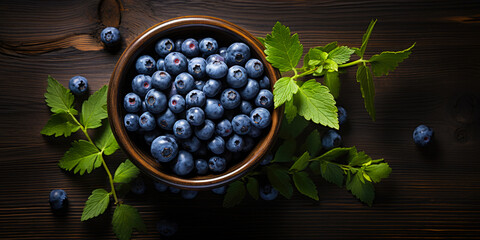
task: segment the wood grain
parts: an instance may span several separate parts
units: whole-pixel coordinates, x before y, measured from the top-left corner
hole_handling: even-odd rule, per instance
[[[107,176],[100,169],[87,176],[77,176],[61,171],[56,165],[72,140],[83,136],[78,134],[68,138],[49,138],[38,134],[51,115],[44,102],[47,74],[51,75],[65,85],[72,76],[80,74],[88,78],[92,90],[107,84],[121,51],[113,53],[104,51],[97,35],[104,26],[117,24],[124,38],[122,49],[140,33],[159,22],[174,17],[197,14],[216,16],[232,22],[259,36],[264,36],[278,19],[299,34],[305,49],[336,40],[341,44],[358,47],[363,33],[372,17],[378,20],[367,49],[367,56],[386,50],[400,50],[418,42],[411,56],[394,73],[375,79],[377,122],[372,122],[364,108],[353,68],[341,76],[342,86],[338,103],[348,109],[349,122],[341,131],[345,146],[353,145],[375,158],[385,158],[394,170],[391,177],[376,186],[376,197],[373,207],[366,207],[344,190],[317,178],[321,201],[316,202],[297,193],[290,199],[279,198],[271,202],[247,200],[237,207],[230,209],[221,208],[222,196],[202,191],[195,200],[183,200],[180,195],[156,192],[149,180],[146,194],[142,196],[126,195],[124,200],[138,208],[147,225],[147,233],[135,234],[135,239],[160,239],[154,225],[161,218],[171,218],[179,224],[179,230],[174,239],[187,239],[203,237],[220,239],[478,239],[480,226],[480,149],[480,63],[478,59],[480,52],[480,3],[476,1],[272,1],[243,0],[226,2],[206,1],[147,0],[48,1],[7,0],[0,3],[0,157],[0,239],[115,239],[110,227],[111,214],[85,222],[79,222],[83,205],[93,188],[108,188]],[[49,209],[48,194],[53,188],[64,188],[69,194],[71,208],[66,216],[54,216]],[[435,148],[423,150],[416,148],[411,139],[412,130],[420,123],[429,124],[435,131]],[[120,152],[106,159],[111,169],[115,168],[126,156]]]

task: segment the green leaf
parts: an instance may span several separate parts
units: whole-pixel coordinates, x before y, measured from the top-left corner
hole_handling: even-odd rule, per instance
[[[252,197],[253,198],[256,200],[260,199],[259,198],[259,184],[257,180],[253,177],[248,177],[247,180],[247,185],[246,183],[247,190]]]
[[[283,139],[292,139],[297,137],[298,135],[302,133],[305,128],[309,125],[309,123],[304,117],[296,116],[290,123],[287,121],[283,120],[279,131],[279,137]]]
[[[335,71],[333,72],[326,72],[324,80],[324,84],[327,86],[330,91],[330,92],[335,99],[337,99],[339,95],[341,84],[339,77],[339,72]]]
[[[374,164],[370,165],[365,168],[365,173],[370,177],[373,182],[377,183],[381,181],[381,179],[386,178],[389,176],[392,170],[389,166],[388,163],[380,163],[378,164]]]
[[[312,180],[309,176],[307,172],[301,171],[299,172],[295,172],[293,175],[293,180],[295,185],[299,192],[313,199],[318,201],[319,200],[318,193],[316,186]]]
[[[241,203],[241,202],[244,198],[246,194],[245,186],[243,182],[241,181],[236,181],[228,185],[227,191],[225,195],[223,203],[223,207],[228,208],[232,207]]]
[[[74,168],[74,173],[80,172],[80,175],[83,175],[86,170],[89,174],[94,168],[97,168],[101,166],[103,159],[102,155],[95,146],[91,143],[87,141],[83,140],[79,140],[72,143],[72,147],[66,152],[62,158],[59,163],[59,167],[66,170],[70,171]]]
[[[101,126],[101,120],[102,120],[108,117],[106,108],[107,104],[107,84],[100,89],[89,97],[82,105],[82,112],[81,116],[80,121],[83,125],[85,129],[89,129],[96,128]]]
[[[335,184],[340,187],[344,186],[343,185],[344,177],[344,173],[342,169],[337,165],[328,161],[321,161],[320,163],[321,173],[322,177],[327,181],[331,183]]]
[[[328,58],[332,60],[336,63],[338,64],[342,64],[348,62],[350,59],[350,57],[354,52],[355,51],[345,46],[341,46],[339,47],[338,47],[329,52]]]
[[[116,150],[120,148],[111,130],[110,124],[107,120],[106,123],[102,128],[100,136],[96,139],[95,144],[105,155],[109,155],[113,154]]]
[[[416,42],[410,47],[402,51],[394,52],[387,51],[372,56],[369,61],[371,63],[372,67],[373,74],[376,76],[388,75],[389,72],[395,70],[399,63],[403,61],[404,59],[408,58],[411,53],[411,49],[415,46]]]
[[[264,46],[265,46],[265,38],[261,37],[257,37],[257,41],[258,39],[260,43]]]
[[[294,69],[298,64],[301,57],[303,53],[303,46],[300,42],[298,36],[296,33],[292,35],[290,33],[290,29],[279,22],[277,22],[272,29],[272,33],[267,35],[265,39],[265,52],[267,61],[271,63],[275,68],[277,68],[282,72],[286,72]]]
[[[305,152],[300,158],[298,158],[290,168],[290,171],[296,172],[297,171],[302,171],[307,167],[308,167],[309,162],[310,158],[309,152]]]
[[[136,178],[140,172],[140,171],[131,161],[127,159],[127,160],[119,165],[115,172],[114,177],[114,183],[129,183],[131,180]]]
[[[340,157],[344,156],[348,154],[356,154],[356,149],[355,147],[343,148],[337,147],[339,148],[334,148],[328,151],[320,156],[313,159],[311,160],[314,161],[324,161],[322,160],[329,161],[333,161]]]
[[[353,195],[363,202],[371,206],[373,202],[375,195],[373,184],[370,182],[365,180],[362,173],[361,172],[357,172],[357,173],[350,177],[346,184],[346,188],[351,191]]]
[[[46,103],[51,109],[52,113],[64,113],[62,112],[70,113],[74,115],[78,114],[77,110],[73,109],[74,95],[67,89],[51,76],[48,76],[47,80],[48,84],[47,88],[47,92],[44,94]]]
[[[273,164],[266,167],[267,172],[267,176],[272,186],[279,191],[282,195],[288,199],[292,196],[293,192],[293,188],[291,184],[290,177],[288,173],[288,169],[276,164]]]
[[[280,106],[284,103],[288,101],[292,100],[292,98],[293,94],[297,93],[297,92],[299,88],[295,81],[293,80],[289,77],[282,77],[275,83],[273,92],[274,96],[274,102],[275,108],[279,107]]]
[[[94,189],[85,204],[81,218],[81,221],[85,221],[91,218],[97,217],[98,216],[104,212],[108,206],[110,199],[110,193],[103,189]]]
[[[330,71],[329,72],[333,71],[338,72],[338,64],[334,61],[331,59],[326,59],[323,66],[325,70],[326,69]]]
[[[318,49],[310,49],[309,52],[309,58],[308,65],[310,66],[314,66],[322,64],[327,58],[329,54]]]
[[[306,82],[300,87],[298,92],[295,96],[294,100],[296,105],[298,109],[298,114],[302,116],[307,120],[311,120],[316,123],[319,124],[336,129],[339,129],[339,125],[338,120],[336,103],[333,97],[330,93],[328,88],[324,86],[312,79]]]
[[[304,149],[312,156],[317,156],[317,155],[320,151],[322,148],[321,140],[321,136],[318,130],[316,129],[310,133],[306,139],[304,146]]]
[[[141,217],[136,208],[126,204],[122,204],[117,206],[114,212],[112,220],[113,230],[119,240],[127,240],[131,239],[131,236],[134,229],[141,232],[146,232],[146,227]]]
[[[356,52],[354,48],[354,52],[362,58],[363,58],[368,42],[372,31],[375,24],[377,20],[375,19],[376,20],[372,20],[369,25],[365,34],[363,35],[362,40],[362,44],[360,48],[359,48]]]
[[[359,152],[351,156],[348,160],[350,166],[360,166],[372,160],[371,158],[362,151],[363,152]]]
[[[364,104],[367,111],[371,117],[374,122],[375,120],[375,112],[374,99],[375,93],[374,84],[371,72],[369,67],[364,63],[360,65],[359,64],[356,75],[357,82],[361,83],[360,84],[360,87],[363,99],[364,99]]]
[[[296,148],[296,141],[293,139],[288,139],[284,141],[277,150],[275,154],[274,159],[270,162],[291,162]]]
[[[294,105],[293,100],[293,99],[291,100],[286,102],[285,107],[284,114],[285,112],[285,118],[286,118],[288,123],[290,124],[294,120],[297,115],[297,107]]]
[[[337,48],[338,44],[338,42],[336,41],[329,43],[324,46],[319,46],[314,48],[320,50],[321,50],[321,51],[329,53],[330,52],[336,48]]]
[[[41,131],[40,133],[48,136],[55,135],[55,137],[62,136],[68,137],[69,136],[80,129],[80,126],[75,121],[69,113],[63,112],[59,112],[61,113],[56,113],[51,116],[47,123]]]

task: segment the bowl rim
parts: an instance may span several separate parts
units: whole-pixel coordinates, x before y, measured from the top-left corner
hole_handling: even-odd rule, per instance
[[[184,178],[163,172],[154,167],[144,160],[139,160],[138,158],[149,158],[153,159],[152,155],[145,154],[145,152],[124,140],[129,138],[128,134],[123,124],[120,111],[117,107],[119,104],[117,95],[121,79],[128,71],[125,66],[129,63],[129,58],[136,54],[137,50],[147,43],[149,39],[166,30],[177,27],[184,27],[190,25],[207,25],[229,31],[241,39],[255,51],[263,63],[268,63],[264,51],[264,46],[259,40],[246,30],[228,21],[216,17],[200,15],[191,15],[168,19],[152,26],[136,37],[126,48],[121,55],[116,64],[108,85],[107,102],[107,109],[110,123],[113,134],[119,145],[132,162],[144,173],[155,180],[176,188],[192,190],[206,190],[221,186],[239,179],[256,166],[274,143],[283,117],[283,106],[277,108],[272,111],[272,121],[270,129],[266,135],[246,157],[241,162],[237,168],[229,169],[223,173],[207,175],[212,177],[199,179],[193,178]],[[269,77],[272,93],[274,84],[281,76],[279,71],[270,64],[264,64],[265,70],[265,74]]]

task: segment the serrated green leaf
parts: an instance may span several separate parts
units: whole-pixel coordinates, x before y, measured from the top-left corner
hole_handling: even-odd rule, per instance
[[[80,127],[70,114],[65,112],[60,112],[62,113],[56,113],[51,116],[47,123],[41,131],[40,133],[44,135],[50,136],[53,135],[56,137],[63,136],[67,137],[69,136],[80,129]]]
[[[365,173],[370,177],[373,182],[377,183],[381,181],[381,179],[387,178],[390,174],[392,170],[389,166],[388,163],[380,163],[378,164],[374,164],[370,165],[365,168]]]
[[[336,103],[333,97],[330,93],[328,88],[324,86],[312,79],[304,83],[299,89],[298,93],[295,95],[294,100],[298,110],[298,114],[302,116],[307,120],[311,120],[316,123],[336,129],[339,129],[339,125],[338,120]]]
[[[50,110],[54,113],[64,113],[62,112],[70,113],[74,115],[78,114],[77,110],[73,108],[74,96],[70,91],[70,90],[66,88],[62,85],[59,82],[49,75],[47,79],[48,84],[47,87],[47,92],[44,94],[47,105],[51,108]]]
[[[141,232],[146,232],[146,227],[141,217],[136,208],[126,204],[122,204],[117,206],[113,215],[112,222],[113,230],[119,240],[127,240],[131,239],[131,236],[134,229]]]
[[[362,44],[360,48],[358,50],[354,49],[355,53],[361,57],[362,58],[363,58],[368,42],[372,31],[375,24],[377,20],[376,19],[371,21],[367,29],[365,34],[363,35],[362,40]]]
[[[82,175],[86,172],[90,173],[94,168],[98,168],[103,160],[102,155],[95,146],[91,143],[87,141],[83,140],[79,140],[72,143],[72,147],[68,150],[62,158],[59,163],[59,167],[66,170],[70,171],[74,168],[74,173],[80,172],[80,175]]]
[[[316,186],[312,180],[309,176],[307,172],[301,171],[299,172],[295,172],[292,177],[295,185],[298,191],[303,194],[313,199],[318,201],[319,200],[318,193]]]
[[[268,179],[273,187],[278,190],[280,194],[281,194],[288,199],[292,197],[293,191],[293,186],[292,188],[290,177],[288,173],[288,169],[276,164],[273,164],[266,167]]]
[[[416,42],[412,46],[404,50],[396,52],[385,51],[380,54],[373,55],[369,60],[372,66],[373,75],[377,76],[388,75],[389,72],[395,70],[399,63],[403,61],[404,59],[408,58],[411,53],[411,49],[415,46]]]
[[[318,155],[322,148],[321,140],[321,136],[318,130],[316,129],[315,129],[308,135],[305,141],[304,148],[311,156],[312,157],[314,157]]]
[[[337,99],[339,95],[341,84],[339,77],[339,73],[336,71],[334,72],[326,72],[324,80],[324,84],[328,87],[330,92],[335,99]]]
[[[326,59],[324,62],[324,63],[323,67],[331,72],[332,71],[338,72],[338,64],[334,61],[331,59]]]
[[[140,171],[131,161],[127,159],[127,160],[119,165],[115,172],[113,181],[115,182],[113,183],[129,183],[131,180],[136,178],[140,172]]]
[[[277,22],[272,29],[272,33],[267,35],[265,39],[265,51],[267,61],[271,63],[274,67],[279,69],[282,72],[286,72],[294,69],[298,64],[301,57],[303,53],[303,46],[300,42],[298,38],[298,34],[290,35],[290,29],[279,22]]]
[[[83,125],[85,129],[89,129],[96,128],[101,126],[101,120],[102,120],[108,117],[106,108],[107,104],[107,84],[100,89],[89,97],[82,105],[82,111],[80,121]]]
[[[274,98],[274,102],[275,108],[276,108],[280,106],[284,103],[288,101],[292,100],[292,98],[293,94],[297,93],[297,92],[299,88],[295,81],[293,80],[289,77],[282,77],[275,83],[273,92]]]
[[[307,167],[308,167],[309,162],[310,158],[309,152],[304,152],[304,154],[294,162],[294,164],[290,167],[290,171],[294,171],[292,172],[298,171],[302,171]]]
[[[85,206],[82,213],[81,220],[81,221],[85,221],[91,218],[97,217],[98,216],[104,212],[108,206],[110,199],[110,193],[103,189],[94,189],[85,204]]]
[[[297,115],[298,116],[295,116],[291,122],[285,121],[286,119],[282,121],[279,133],[279,137],[283,139],[291,139],[295,138],[300,134],[302,133],[305,128],[309,125],[309,121],[305,120],[305,118]]]
[[[274,159],[270,162],[290,162],[293,160],[293,156],[296,148],[296,141],[293,139],[287,139],[280,145],[276,152],[274,156]]]
[[[324,46],[319,46],[314,48],[320,50],[321,50],[321,51],[329,53],[330,52],[334,49],[337,48],[338,44],[338,42],[336,41],[329,43]]]
[[[309,53],[308,51],[304,56],[303,61],[303,65],[302,70],[305,71],[311,68],[310,67],[308,64],[310,59],[309,54],[311,49],[309,49]]]
[[[308,65],[313,67],[314,66],[322,64],[328,57],[328,53],[322,51],[318,49],[314,48],[309,50],[309,58]]]
[[[347,62],[349,61],[351,56],[354,52],[355,51],[345,46],[341,46],[339,47],[338,47],[329,52],[328,58],[332,60],[336,63],[338,64],[342,64]]]
[[[337,147],[339,148],[334,148],[328,151],[320,156],[313,159],[311,160],[314,161],[321,161],[323,160],[328,161],[332,161],[336,160],[336,159],[351,153],[356,154],[356,149],[355,147],[343,148]]]
[[[366,109],[373,121],[375,121],[375,110],[374,101],[375,91],[374,84],[371,72],[369,67],[364,63],[360,65],[359,64],[356,75],[357,82],[361,83],[360,84],[360,87],[363,99],[364,99],[364,104]]]
[[[100,136],[96,139],[95,144],[105,155],[109,155],[113,154],[116,150],[120,148],[111,130],[110,124],[107,120],[101,130]]]
[[[327,161],[321,161],[320,164],[321,172],[320,172],[322,176],[325,180],[338,186],[341,187],[343,186],[344,177],[344,173],[342,169],[337,165],[331,162]]]
[[[364,180],[363,174],[358,174],[361,172],[358,172],[350,177],[346,184],[346,188],[351,191],[353,195],[363,202],[371,206],[373,202],[375,195],[373,184],[370,182]]]
[[[291,100],[286,102],[285,104],[285,108],[284,112],[285,114],[285,118],[286,118],[288,123],[290,124],[294,120],[297,115],[297,108],[294,104],[293,99]]]
[[[252,197],[253,198],[256,200],[260,199],[259,198],[259,184],[257,180],[253,177],[248,177],[247,180],[247,185],[246,183],[247,190]]]
[[[371,158],[362,151],[350,156],[348,160],[350,166],[362,166],[363,164],[368,162],[372,160]]]
[[[235,181],[228,185],[227,192],[226,192],[223,203],[223,207],[228,208],[232,207],[241,203],[241,202],[244,198],[246,194],[245,186],[243,182],[241,181]]]
[[[257,38],[262,45],[265,46],[265,38],[261,37],[257,37]]]

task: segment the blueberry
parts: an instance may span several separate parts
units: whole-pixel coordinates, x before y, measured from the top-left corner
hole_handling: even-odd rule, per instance
[[[266,89],[261,89],[255,99],[255,105],[259,107],[269,108],[270,107],[273,105],[273,95],[271,91]]]
[[[429,145],[429,144],[432,140],[432,138],[434,134],[433,130],[429,127],[425,125],[422,124],[422,125],[417,126],[413,132],[413,139],[416,145],[423,147]]]
[[[239,135],[245,135],[249,133],[251,127],[251,123],[250,119],[247,115],[243,114],[242,114],[235,116],[232,120],[232,127],[234,132]]]
[[[193,199],[198,195],[198,191],[188,190],[182,190],[181,193],[182,198],[187,199]]]
[[[194,79],[189,73],[184,72],[177,75],[177,77],[175,79],[174,84],[178,93],[184,95],[188,93],[189,91],[193,90],[195,86]]]
[[[206,72],[209,77],[215,79],[220,79],[226,76],[228,72],[228,67],[225,62],[217,60],[215,60],[206,64]]]
[[[242,151],[245,152],[249,152],[254,148],[256,143],[254,139],[250,137],[246,136],[242,139],[244,139],[244,145]]]
[[[175,51],[175,44],[171,39],[167,38],[163,39],[162,39],[156,43],[155,48],[156,53],[162,58],[169,54],[171,52]]]
[[[197,137],[193,136],[192,137],[182,142],[182,148],[190,152],[195,152],[200,148],[201,144],[200,140]]]
[[[218,54],[224,58],[224,59],[226,58],[227,48],[225,47],[221,47],[220,49],[219,47]]]
[[[53,210],[58,211],[66,210],[66,209],[68,206],[68,197],[65,191],[61,189],[55,189],[50,191],[49,200],[50,205]]]
[[[223,172],[226,168],[227,162],[226,164],[226,159],[221,157],[215,156],[213,157],[211,157],[208,162],[209,166],[209,169],[213,172],[220,173],[218,172]]]
[[[279,192],[274,187],[269,184],[267,184],[262,186],[261,186],[259,190],[259,196],[264,200],[270,201],[276,199],[278,195]]]
[[[250,57],[250,49],[245,43],[237,42],[232,44],[227,48],[226,53],[226,61],[229,66],[236,65],[241,65],[243,66]]]
[[[147,55],[143,55],[138,58],[135,65],[137,72],[141,74],[146,74],[150,75],[155,72],[156,66],[155,61],[151,56]]]
[[[163,59],[158,59],[156,63],[156,67],[158,71],[163,71],[167,70],[165,68],[165,60]]]
[[[262,130],[256,127],[252,124],[251,128],[248,134],[248,136],[255,138],[259,137],[262,133]]]
[[[141,74],[139,75],[137,75],[132,81],[132,88],[133,92],[137,94],[141,97],[144,97],[148,91],[152,88],[152,84],[151,83],[152,79],[150,76]]]
[[[170,98],[174,95],[178,94],[178,93],[174,84],[172,84],[170,90],[168,92],[168,97]]]
[[[250,113],[253,109],[253,107],[251,103],[247,101],[242,101],[240,107],[240,109],[243,114],[250,115]]]
[[[199,42],[199,47],[200,51],[203,56],[208,56],[217,52],[218,50],[218,44],[216,40],[208,37],[203,39]]]
[[[192,58],[188,63],[188,67],[187,68],[189,73],[196,79],[203,79],[206,75],[206,67],[207,63],[206,63],[205,59],[204,59],[200,57],[194,57],[196,58]]]
[[[216,134],[220,136],[225,137],[229,136],[233,131],[232,125],[230,121],[226,119],[223,120],[217,124],[216,129]]]
[[[163,112],[167,107],[167,99],[163,92],[159,91],[155,89],[150,89],[147,93],[145,97],[146,106],[148,111],[154,114],[157,114]]]
[[[174,222],[164,219],[157,222],[156,227],[157,230],[162,236],[167,237],[173,236],[177,231],[178,229],[178,225]]]
[[[195,85],[195,89],[202,91],[205,84],[205,82],[201,80],[195,80],[194,85]]]
[[[139,116],[136,114],[128,113],[130,114],[126,114],[124,118],[124,124],[127,130],[133,132],[138,130],[139,128]]]
[[[174,94],[169,100],[168,105],[170,110],[174,113],[179,113],[184,111],[186,103],[184,98],[180,95],[178,94]]]
[[[262,162],[261,160],[260,165],[264,166],[269,164],[273,159],[273,154],[269,153],[267,155],[263,157]]]
[[[337,111],[338,116],[338,120],[340,125],[344,124],[346,122],[347,118],[347,113],[345,109],[346,108],[340,107],[342,106],[337,106],[338,112]]]
[[[146,189],[145,183],[143,179],[144,178],[138,177],[132,181],[131,184],[131,192],[137,195],[139,195],[144,194],[144,193]]]
[[[172,79],[170,74],[169,73],[165,71],[159,70],[160,71],[156,71],[152,76],[151,83],[153,87],[161,90],[165,90],[170,88],[172,83]]]
[[[233,89],[229,88],[223,91],[220,97],[220,101],[223,107],[228,110],[233,109],[237,107],[241,104],[241,97],[237,91]]]
[[[219,136],[217,136],[211,140],[208,144],[207,146],[210,151],[218,155],[223,153],[225,149],[225,142],[223,138]]]
[[[200,90],[194,89],[195,90],[191,90],[186,96],[186,104],[187,108],[196,107],[203,107],[204,104],[205,106],[206,100],[206,96],[204,92]]]
[[[124,107],[127,112],[134,113],[140,111],[140,110],[142,107],[142,102],[140,98],[137,94],[133,93],[129,93],[125,95],[124,100]]]
[[[154,184],[154,188],[158,191],[160,192],[164,192],[168,189],[168,185],[165,184],[160,182],[154,181],[153,184]]]
[[[88,91],[88,82],[86,78],[82,76],[73,76],[69,81],[69,88],[72,93],[76,95],[80,95]]]
[[[172,52],[167,55],[164,60],[165,62],[165,69],[169,74],[173,75],[177,75],[187,70],[187,59],[182,53],[176,52]]]
[[[241,94],[242,99],[249,100],[250,100],[256,97],[258,94],[260,90],[260,88],[259,83],[255,80],[249,78],[246,85],[241,89],[239,90],[240,96]]]
[[[181,149],[178,153],[177,159],[172,164],[174,173],[180,176],[184,176],[188,174],[192,171],[194,167],[194,163],[193,156],[189,152],[182,150]]]
[[[247,71],[248,76],[252,78],[258,78],[262,75],[264,71],[264,67],[262,62],[260,60],[252,58],[247,61],[245,65],[245,68]]]
[[[207,99],[206,101],[205,110],[205,114],[208,119],[210,119],[214,120],[219,119],[223,116],[224,112],[224,109],[222,105],[219,100],[215,99]]]
[[[204,175],[208,173],[209,168],[208,167],[208,162],[206,160],[202,159],[199,159],[195,160],[195,167],[196,173],[200,175]]]
[[[215,123],[212,121],[208,119],[206,119],[203,125],[199,126],[195,128],[195,134],[197,137],[198,138],[202,140],[207,140],[211,138],[215,130]]]
[[[222,187],[213,188],[211,191],[216,194],[222,195],[226,193],[227,187],[225,186],[220,186]]]
[[[248,79],[247,78],[247,74],[246,70],[242,66],[236,65],[234,65],[228,69],[226,80],[229,86],[233,88],[239,88],[244,87],[247,83]]]
[[[141,106],[141,110],[140,114],[144,112],[147,112],[148,110],[146,104],[145,100],[144,102],[143,100]]]
[[[168,188],[170,192],[176,194],[180,192],[181,190],[181,189],[173,187],[170,187]]]
[[[181,47],[184,40],[182,39],[177,39],[175,42],[175,52],[181,52]]]
[[[259,80],[259,84],[261,89],[270,89],[270,81],[268,77],[266,76],[265,76]]]
[[[267,109],[260,107],[256,108],[250,113],[250,118],[252,125],[260,129],[263,129],[269,126],[271,122],[271,117],[270,113]]]
[[[145,141],[148,145],[152,145],[151,144],[155,138],[156,139],[160,134],[160,133],[157,129],[153,129],[155,130],[149,131],[144,133],[144,137]]]
[[[207,97],[214,97],[221,91],[222,85],[220,81],[212,79],[210,79],[206,81],[204,86],[203,87],[203,91]]]
[[[236,134],[232,134],[234,135],[230,137],[227,142],[226,145],[227,150],[234,153],[242,151],[244,145],[244,141],[243,138]]]
[[[175,122],[176,122],[176,118],[173,112],[169,109],[167,109],[164,113],[157,117],[157,126],[158,126],[162,129],[171,131]]]
[[[217,54],[213,54],[209,56],[206,59],[207,64],[215,61],[220,61],[224,62],[225,61],[224,57],[220,56],[222,55]]]
[[[105,27],[101,32],[100,37],[101,35],[101,41],[106,45],[104,46],[110,47],[118,45],[121,41],[121,37],[120,32],[117,28],[113,27]]]
[[[198,56],[200,53],[200,51],[197,40],[196,40],[192,38],[188,38],[182,43],[181,47],[182,53],[186,56],[190,58]]]
[[[176,141],[173,137],[165,136],[160,136],[155,139],[154,140],[151,145],[151,153],[155,159],[159,162],[168,162],[175,158],[177,156],[178,150],[178,145]]]
[[[199,126],[203,124],[205,120],[205,114],[203,110],[201,108],[197,107],[191,107],[193,108],[189,108],[186,112],[186,120],[193,126]]]
[[[181,120],[177,120],[174,125],[173,128],[174,135],[178,138],[182,139],[186,139],[190,138],[192,134],[192,130],[190,125],[188,121],[184,119],[179,119]]]
[[[156,125],[155,117],[149,112],[145,112],[141,114],[139,118],[139,123],[140,129],[144,130],[145,131],[150,131],[154,129],[155,129]]]
[[[331,129],[330,128],[322,137],[322,144],[323,148],[328,149],[326,150],[331,149],[337,147],[339,147],[341,143],[341,137],[335,130]]]

